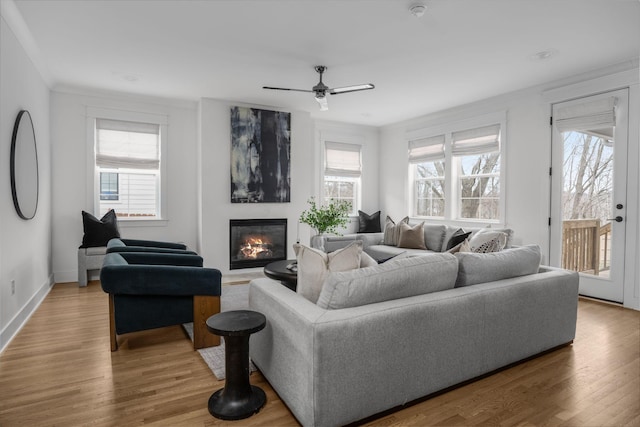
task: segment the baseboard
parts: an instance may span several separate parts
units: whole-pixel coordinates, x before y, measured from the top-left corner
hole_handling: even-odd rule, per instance
[[[49,276],[48,281],[43,284],[29,300],[0,333],[0,353],[4,350],[21,329],[49,293],[54,283],[53,274]]]
[[[63,283],[78,282],[78,273],[77,269],[72,271],[54,272],[54,283]],[[99,269],[94,270],[89,270],[89,280],[99,280]]]

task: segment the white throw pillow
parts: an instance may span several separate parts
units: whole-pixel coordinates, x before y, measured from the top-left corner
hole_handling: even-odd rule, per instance
[[[298,270],[297,289],[298,293],[312,302],[316,303],[322,289],[322,286],[328,273],[334,271],[344,271],[359,268],[360,266],[362,250],[362,241],[355,241],[345,247],[328,254],[322,251],[298,244],[294,244],[294,252],[296,253]]]
[[[506,233],[487,229],[482,229],[473,235],[469,241],[469,245],[472,252],[483,253],[497,252],[503,250],[506,244],[507,237]]]

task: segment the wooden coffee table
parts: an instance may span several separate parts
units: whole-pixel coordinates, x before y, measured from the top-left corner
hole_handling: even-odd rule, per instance
[[[297,271],[292,271],[286,267],[292,264],[296,264],[296,260],[283,260],[281,261],[276,261],[269,264],[264,267],[264,274],[269,278],[280,281],[285,286],[294,291],[296,291],[297,285]]]

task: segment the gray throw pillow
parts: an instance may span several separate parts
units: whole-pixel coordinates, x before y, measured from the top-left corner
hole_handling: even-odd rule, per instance
[[[506,249],[502,251],[489,253],[459,252],[455,254],[459,262],[459,269],[455,287],[461,287],[500,280],[515,277],[537,273],[539,269],[541,259],[540,248],[536,245],[527,245],[522,247]]]

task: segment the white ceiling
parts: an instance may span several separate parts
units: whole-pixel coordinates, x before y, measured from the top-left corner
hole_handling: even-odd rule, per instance
[[[636,0],[290,0],[140,0],[118,1],[14,0],[33,37],[55,86],[73,86],[182,99],[212,98],[310,112],[314,118],[380,126],[501,94],[637,59],[640,52],[640,3]],[[328,97],[330,111],[320,112],[312,94],[263,90],[262,85],[309,89],[319,80],[313,65],[327,65],[324,82],[331,87],[373,82],[376,89]],[[407,9],[416,2],[428,6],[423,18],[413,17]],[[543,62],[530,59],[533,54],[551,49],[557,53]]]

